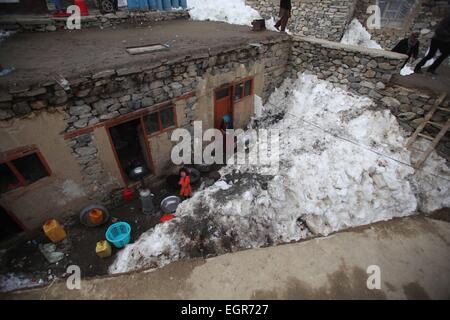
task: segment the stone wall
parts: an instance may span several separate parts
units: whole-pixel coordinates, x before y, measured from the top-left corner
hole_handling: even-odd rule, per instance
[[[373,49],[369,49],[337,43],[319,39],[304,37],[297,37],[293,39],[291,60],[293,77],[298,72],[303,72],[307,71],[316,74],[320,79],[324,79],[356,93],[362,95],[367,95],[372,98],[381,101],[384,105],[389,106],[391,97],[390,95],[385,95],[385,88],[391,79],[392,75],[398,73],[403,62],[406,57],[405,55]]]
[[[381,29],[367,29],[372,36],[372,39],[381,45],[384,49],[391,49],[402,39],[409,36],[413,32],[417,32],[420,34],[419,38],[420,44],[420,55],[423,56],[428,48],[435,29],[437,25],[446,15],[450,14],[450,6],[447,1],[423,0],[412,11],[410,17],[405,20],[403,26],[396,28],[381,25]],[[354,16],[365,26],[369,15],[366,11],[369,6],[375,4],[376,0],[358,0]]]
[[[356,0],[292,0],[292,14],[289,22],[288,29],[294,34],[302,36],[308,36],[326,39],[334,41],[338,41],[341,39],[346,27],[352,16]],[[280,0],[246,0],[246,3],[254,8],[266,19],[273,18],[277,19],[279,11]]]
[[[188,19],[189,15],[188,11],[182,10],[176,10],[172,11],[138,11],[134,12],[124,11],[120,11],[110,14],[85,16],[81,17],[81,28],[88,28],[97,27],[100,28],[108,28],[122,24],[144,24],[153,22],[164,21],[179,19]],[[0,16],[0,29],[7,30],[15,30],[39,32],[53,31],[67,29],[66,22],[68,18],[42,17],[33,18],[29,17]]]

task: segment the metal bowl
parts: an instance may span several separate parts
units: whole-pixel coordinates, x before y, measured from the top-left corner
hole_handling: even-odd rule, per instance
[[[178,206],[181,202],[181,198],[180,198],[177,196],[168,196],[161,201],[161,206],[160,204],[162,211],[166,214],[170,214],[175,212]]]

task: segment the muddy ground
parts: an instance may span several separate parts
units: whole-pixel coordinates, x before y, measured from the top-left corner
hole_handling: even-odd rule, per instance
[[[123,25],[106,29],[92,28],[73,31],[61,31],[46,33],[18,33],[13,35],[0,44],[0,60],[2,65],[15,67],[15,71],[9,75],[0,78],[0,89],[11,87],[19,88],[29,84],[45,83],[51,80],[53,72],[59,72],[70,80],[78,77],[109,69],[115,69],[128,66],[134,67],[156,61],[194,55],[200,53],[204,54],[210,51],[221,52],[226,48],[235,47],[276,37],[289,37],[272,31],[253,32],[250,27],[240,26],[217,22],[201,22],[186,20],[176,20],[149,24],[135,25]],[[152,44],[156,43],[169,44],[170,50],[138,55],[131,55],[126,52],[125,47]]]
[[[69,265],[78,265],[85,277],[108,275],[108,267],[112,264],[119,249],[112,247],[112,256],[107,258],[99,258],[95,252],[96,243],[105,239],[106,230],[112,223],[111,219],[104,225],[97,227],[87,227],[80,223],[78,216],[74,216],[63,223],[69,238],[57,244],[57,251],[66,253],[64,259],[56,263],[49,263],[39,249],[39,244],[50,243],[49,239],[40,231],[36,237],[16,242],[0,255],[0,274],[13,273],[22,275],[27,278],[32,279],[33,283],[47,284],[56,277],[63,278]],[[163,212],[159,209],[159,204],[166,196],[178,194],[178,190],[166,182],[159,188],[153,188],[152,191],[155,195],[153,202],[158,211],[153,214],[147,215],[142,213],[140,201],[136,194],[131,203],[123,204],[109,211],[110,216],[131,224],[131,243],[138,239],[142,233],[152,228],[159,223],[159,219],[163,216]],[[202,182],[211,184],[221,175],[217,173],[218,165],[209,173],[202,174],[202,180],[193,187],[194,192],[200,188]]]

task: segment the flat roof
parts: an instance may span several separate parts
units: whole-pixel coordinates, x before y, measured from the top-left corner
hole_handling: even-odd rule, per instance
[[[0,90],[11,88],[20,88],[53,80],[52,74],[57,72],[69,79],[109,69],[117,69],[123,67],[138,66],[164,59],[173,59],[177,57],[202,53],[207,53],[209,49],[218,50],[240,46],[255,42],[287,36],[272,31],[254,32],[247,26],[240,26],[217,22],[200,22],[188,20],[175,20],[144,25],[119,25],[114,28],[101,29],[97,28],[89,28],[72,31],[62,31],[39,33],[22,32],[14,34],[0,44],[0,63],[4,66],[13,66],[16,70],[8,76],[0,77]],[[169,50],[139,55],[131,55],[125,51],[126,47],[150,44],[156,43],[171,45]]]

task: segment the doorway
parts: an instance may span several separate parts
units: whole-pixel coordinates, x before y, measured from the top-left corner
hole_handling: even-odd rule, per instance
[[[225,115],[229,115],[232,116],[231,100],[232,86],[228,86],[223,88],[217,89],[215,92],[214,115],[214,129],[220,129],[222,120]]]
[[[0,241],[2,241],[7,240],[20,233],[23,231],[22,227],[15,221],[1,205],[0,208]]]
[[[152,173],[152,168],[147,138],[140,118],[139,118],[109,128],[109,131],[120,169],[126,183],[132,181],[130,174],[133,169],[139,166],[145,167],[147,172]]]

